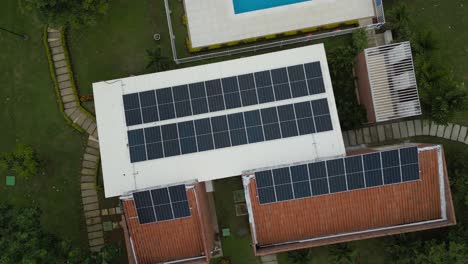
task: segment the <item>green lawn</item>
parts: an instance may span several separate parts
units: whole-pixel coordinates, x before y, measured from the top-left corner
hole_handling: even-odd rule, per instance
[[[218,219],[218,223],[221,233],[223,228],[229,228],[230,230],[231,236],[222,239],[222,243],[223,253],[225,257],[229,257],[232,264],[243,264],[256,263],[256,258],[253,254],[251,235],[247,216],[236,216],[235,212],[233,191],[239,190],[243,189],[242,182],[240,177],[233,177],[215,181],[214,184],[215,191],[214,196],[216,211]],[[217,260],[213,260],[214,263]]]
[[[5,187],[5,171],[0,171],[0,201],[11,203],[18,206],[39,206],[43,212],[43,223],[46,229],[56,234],[62,238],[70,239],[77,243],[84,243],[86,235],[81,217],[81,205],[79,179],[80,158],[82,154],[82,148],[83,136],[66,123],[57,105],[55,92],[49,73],[49,67],[42,40],[42,25],[29,14],[20,13],[17,0],[3,0],[0,12],[0,26],[28,34],[30,39],[25,41],[4,32],[0,32],[0,46],[2,50],[0,54],[0,152],[13,150],[16,142],[30,145],[36,150],[45,164],[45,173],[26,180],[18,178],[15,187]]]

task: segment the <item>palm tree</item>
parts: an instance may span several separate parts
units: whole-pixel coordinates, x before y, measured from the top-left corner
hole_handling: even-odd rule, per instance
[[[301,264],[306,264],[310,262],[310,249],[304,249],[300,250],[292,251],[288,252],[288,259],[292,262],[290,263]]]
[[[149,61],[146,67],[147,69],[151,69],[156,72],[163,71],[170,69],[171,67],[172,62],[168,57],[162,56],[160,47],[155,48],[157,49],[151,50],[146,50],[149,60]]]
[[[409,26],[411,22],[410,16],[406,4],[400,3],[394,7],[388,12],[387,17],[387,24],[389,28],[393,30],[396,36],[396,40],[409,40],[411,35],[410,31]]]

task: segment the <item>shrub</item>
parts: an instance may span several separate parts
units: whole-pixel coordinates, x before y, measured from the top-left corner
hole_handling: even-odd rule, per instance
[[[352,39],[354,51],[357,55],[359,53],[368,47],[368,43],[367,32],[365,29],[361,28],[354,30],[352,34]]]
[[[301,264],[305,264],[310,262],[310,249],[300,249],[302,250],[290,251],[288,253],[288,260],[291,262],[289,263]]]
[[[2,153],[0,156],[0,168],[7,171],[12,171],[20,177],[27,179],[38,174],[40,170],[40,162],[37,153],[29,146],[21,144],[17,144],[15,150],[12,152]]]

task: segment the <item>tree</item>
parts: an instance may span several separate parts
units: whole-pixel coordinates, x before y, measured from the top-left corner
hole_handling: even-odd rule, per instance
[[[12,171],[16,173],[19,177],[26,178],[37,175],[40,169],[40,162],[38,158],[37,154],[31,147],[22,144],[18,144],[13,152],[0,154],[0,169],[8,171]]]
[[[146,67],[148,69],[150,69],[156,72],[163,71],[170,69],[172,67],[171,62],[171,61],[168,57],[162,56],[161,52],[161,48],[158,46],[157,48],[151,51],[152,50],[146,50],[148,57],[149,61]]]
[[[394,7],[386,14],[386,26],[392,30],[394,34],[394,37],[397,42],[402,41],[411,40],[411,34],[410,25],[411,23],[410,14],[407,7],[404,3],[400,2]]]
[[[367,32],[365,29],[361,28],[354,30],[352,34],[352,40],[354,51],[354,52],[356,55],[361,52],[368,47],[368,39]]]
[[[337,264],[351,264],[356,263],[356,259],[358,254],[357,250],[350,247],[348,243],[339,243],[341,244],[337,244],[330,246],[330,262]]]
[[[26,10],[36,13],[40,20],[44,23],[54,26],[70,26],[74,27],[87,26],[96,24],[97,18],[106,13],[109,7],[109,0],[20,0],[21,6]]]
[[[305,264],[310,262],[310,249],[300,249],[302,250],[290,251],[288,253],[288,258],[291,263],[300,264]]]

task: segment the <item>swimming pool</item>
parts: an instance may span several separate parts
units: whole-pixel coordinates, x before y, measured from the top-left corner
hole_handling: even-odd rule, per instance
[[[248,12],[280,6],[293,4],[308,1],[312,1],[310,0],[231,0],[233,1],[234,9],[235,14],[238,14]]]

